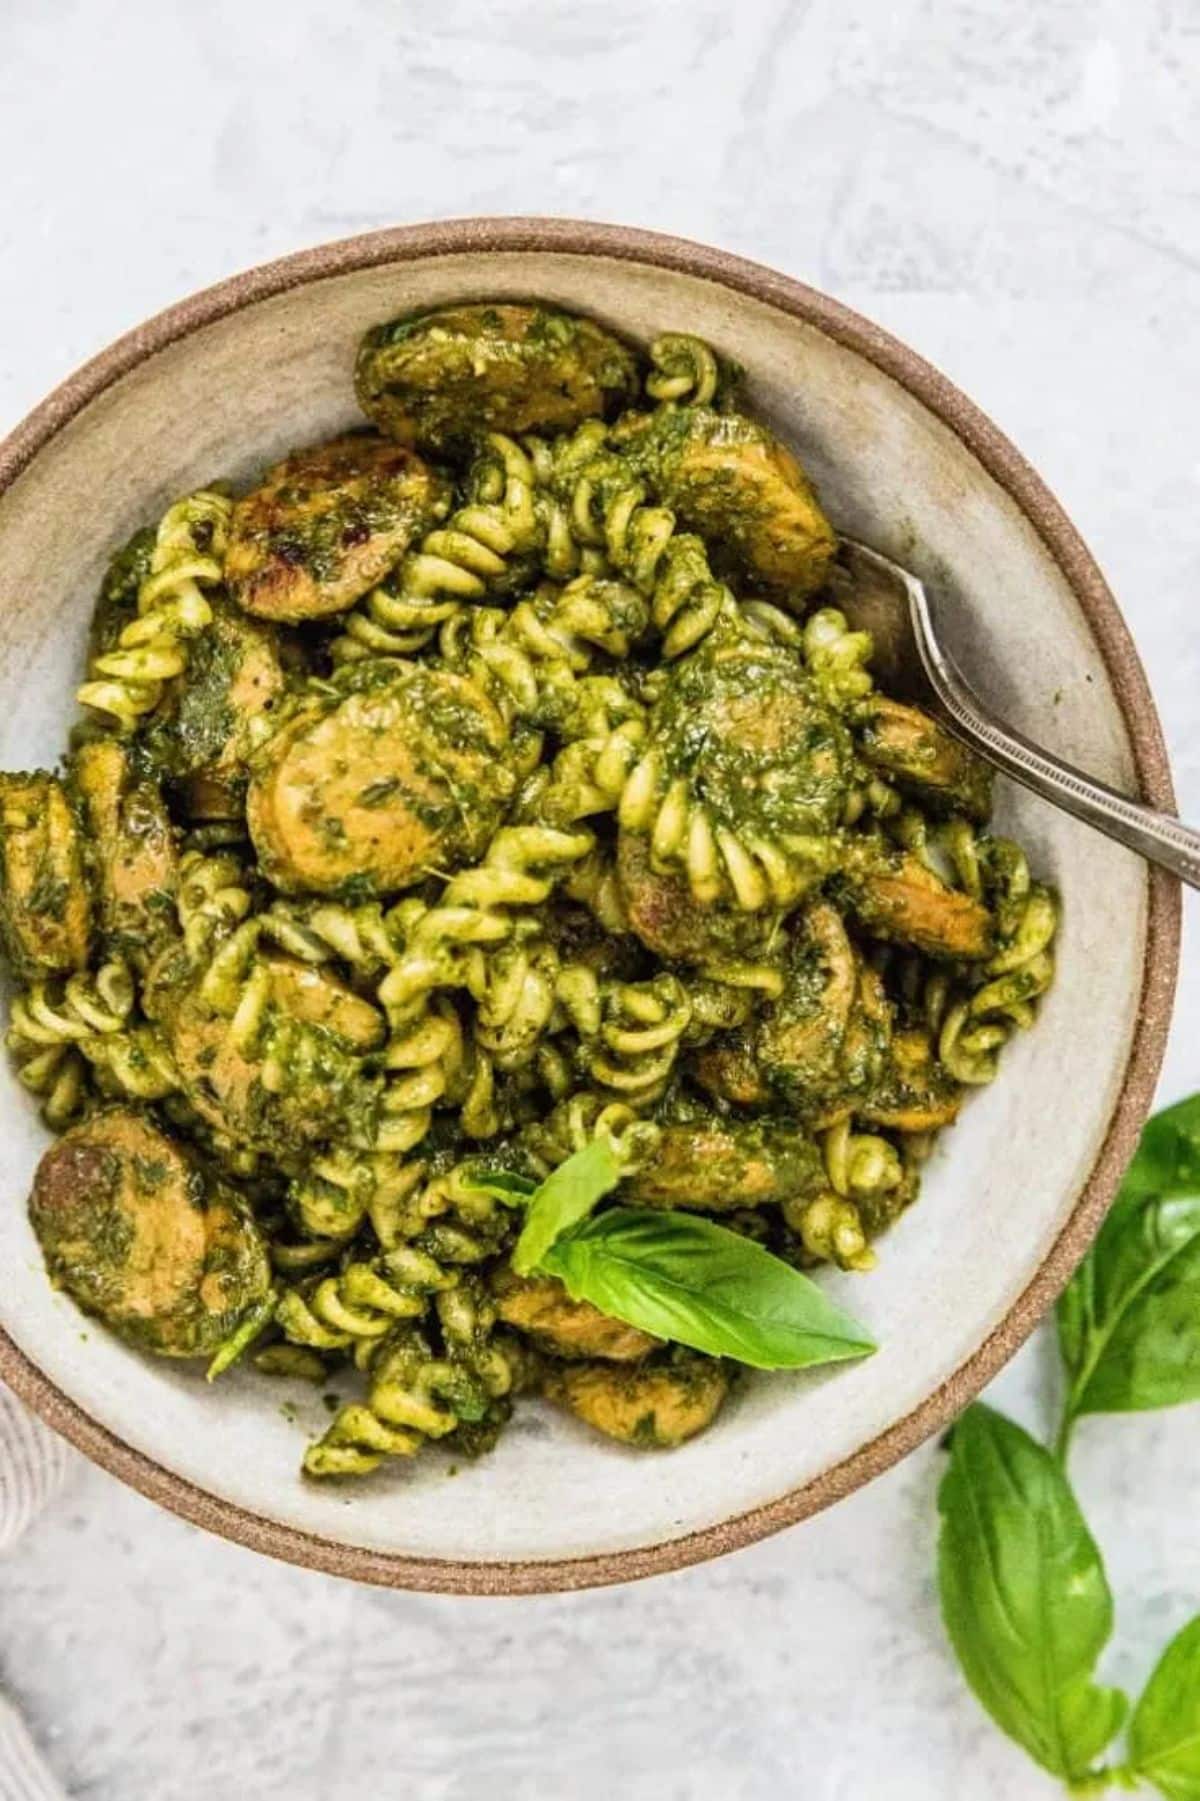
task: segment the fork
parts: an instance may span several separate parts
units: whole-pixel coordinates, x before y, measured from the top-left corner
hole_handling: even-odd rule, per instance
[[[869,631],[876,645],[871,665],[883,688],[900,699],[914,701],[936,715],[952,733],[994,767],[1043,798],[1195,888],[1200,888],[1200,833],[1172,815],[1130,798],[1050,753],[1001,720],[971,687],[937,636],[934,604],[922,581],[905,568],[859,541],[843,537],[836,601],[853,628]]]

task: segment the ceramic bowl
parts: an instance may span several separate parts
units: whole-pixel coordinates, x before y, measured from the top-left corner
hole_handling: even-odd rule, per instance
[[[921,1201],[887,1236],[874,1274],[828,1281],[875,1333],[878,1355],[830,1374],[760,1377],[745,1382],[715,1430],[673,1454],[632,1453],[530,1403],[493,1455],[449,1478],[446,1459],[433,1454],[356,1486],[306,1484],[296,1473],[305,1436],[327,1419],[318,1396],[288,1394],[248,1371],[208,1388],[196,1373],[134,1355],[48,1287],[23,1203],[46,1134],[9,1069],[1,1070],[0,1374],[48,1421],[108,1470],[192,1520],[266,1552],[370,1582],[465,1592],[524,1592],[620,1581],[711,1557],[807,1516],[882,1471],[958,1412],[1023,1340],[1067,1278],[1103,1216],[1150,1101],[1167,1028],[1178,944],[1175,886],[1082,827],[1002,784],[998,811],[1065,899],[1057,979],[1036,1028],[1009,1048],[999,1081],[973,1099],[934,1157]],[[388,231],[305,252],[222,283],[142,325],[62,385],[0,448],[0,767],[53,763],[65,738],[92,599],[109,553],[178,494],[219,474],[244,483],[269,459],[356,422],[351,366],[363,328],[397,314],[473,297],[540,297],[587,312],[638,340],[669,327],[698,333],[747,370],[748,403],[800,451],[834,520],[953,593],[958,654],[978,684],[1014,723],[1111,783],[1169,807],[1170,779],[1154,707],[1127,629],[1087,549],[1036,475],[984,416],[915,353],[832,300],[766,269],[678,239],[566,221],[481,220]]]

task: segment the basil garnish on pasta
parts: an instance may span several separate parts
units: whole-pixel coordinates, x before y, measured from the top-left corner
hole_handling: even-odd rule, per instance
[[[607,1137],[597,1137],[553,1171],[530,1198],[523,1228],[512,1254],[512,1267],[520,1274],[528,1274],[543,1261],[561,1234],[583,1219],[602,1197],[618,1186],[624,1167]]]
[[[763,1369],[801,1368],[862,1357],[877,1348],[862,1327],[829,1300],[816,1284],[753,1241],[694,1214],[615,1207],[558,1240],[544,1256],[540,1268],[561,1278],[573,1299],[589,1301],[605,1313],[672,1341]]]
[[[662,1339],[764,1369],[799,1368],[860,1357],[876,1349],[865,1330],[832,1303],[812,1281],[751,1240],[693,1214],[618,1206],[589,1218],[598,1202],[620,1184],[625,1164],[610,1140],[601,1134],[561,1164],[528,1196],[526,1220],[510,1259],[518,1275],[547,1274],[560,1278],[572,1300],[589,1302],[606,1315]],[[506,1200],[518,1197],[523,1179],[499,1171],[480,1173],[477,1186]]]

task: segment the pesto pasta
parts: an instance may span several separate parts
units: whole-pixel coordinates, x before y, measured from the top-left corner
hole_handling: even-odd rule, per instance
[[[14,984],[6,1044],[55,1138],[39,1168],[29,1209],[51,1275],[81,1307],[146,1352],[208,1359],[211,1377],[243,1355],[260,1379],[310,1380],[352,1392],[302,1458],[312,1479],[360,1477],[437,1443],[472,1455],[493,1445],[520,1396],[539,1395],[625,1445],[674,1447],[714,1421],[731,1386],[728,1362],[603,1311],[513,1254],[529,1197],[571,1158],[606,1151],[622,1206],[712,1219],[794,1267],[871,1268],[877,1239],[916,1199],[931,1146],[1034,1018],[1053,977],[1058,901],[1013,841],[991,835],[988,772],[933,719],[876,688],[870,640],[837,607],[836,535],[794,454],[739,405],[737,372],[694,336],[665,331],[644,350],[556,308],[507,302],[458,306],[372,328],[359,349],[355,387],[370,426],[294,452],[241,495],[218,482],[182,497],[115,554],[97,602],[78,726],[60,770],[0,775],[0,938]]]

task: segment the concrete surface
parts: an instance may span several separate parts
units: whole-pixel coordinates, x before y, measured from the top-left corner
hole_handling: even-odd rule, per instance
[[[1200,817],[1199,632],[1193,623],[1200,586],[1200,162],[1200,14],[1188,0],[966,0],[868,0],[516,3],[274,0],[0,0],[1,427],[120,330],[197,286],[287,249],[386,223],[473,212],[558,212],[656,226],[720,243],[823,286],[909,340],[965,387],[1023,447],[1073,514],[1106,569],[1142,647],[1172,747],[1183,812]],[[937,1450],[930,1447],[829,1515],[724,1562],[623,1591],[514,1603],[378,1595],[260,1560],[175,1522],[90,1467],[0,1570],[0,1672],[72,1796],[98,1801],[399,1797],[409,1801],[482,1801],[517,1796],[644,1801],[960,1801],[1029,1801],[1059,1792],[995,1732],[966,1694],[941,1638],[931,1580]],[[1091,1423],[1080,1433],[1075,1474],[1108,1558],[1119,1610],[1111,1674],[1136,1684],[1169,1632],[1200,1605],[1200,1437],[1190,1413]],[[1003,1375],[994,1396],[1030,1422],[1049,1414],[1052,1358],[1044,1335]],[[1196,1087],[1200,968],[1189,960],[1162,1097]]]

